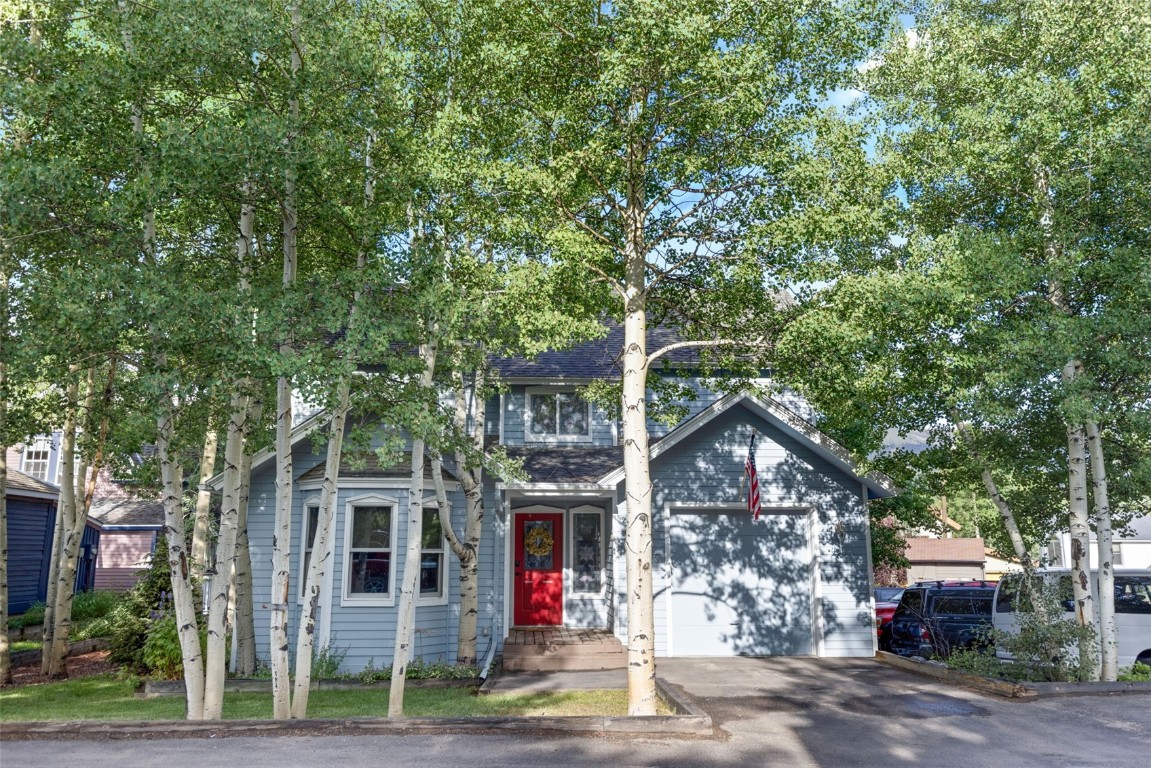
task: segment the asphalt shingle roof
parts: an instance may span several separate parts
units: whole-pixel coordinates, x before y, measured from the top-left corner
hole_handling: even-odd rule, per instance
[[[492,364],[504,378],[521,378],[547,380],[561,379],[614,379],[620,376],[619,364],[623,347],[624,329],[622,325],[614,324],[608,326],[605,337],[580,344],[566,350],[544,352],[532,360],[519,357],[507,358],[492,358]],[[673,329],[659,327],[648,329],[648,352],[680,339]],[[673,351],[665,359],[674,364],[691,366],[698,358],[692,348]]]
[[[19,491],[43,494],[58,494],[59,490],[57,486],[37,479],[21,471],[9,468],[7,472],[7,489],[8,495],[19,495]]]
[[[591,482],[623,464],[623,449],[619,446],[608,447],[574,447],[552,448],[528,447],[506,449],[509,457],[523,460],[523,467],[528,476],[528,481],[534,483],[584,483]]]
[[[162,502],[155,500],[124,498],[94,499],[88,516],[107,526],[131,525],[163,527],[164,511]]]

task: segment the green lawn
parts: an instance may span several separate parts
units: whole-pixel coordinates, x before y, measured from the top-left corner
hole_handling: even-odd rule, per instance
[[[137,720],[183,719],[185,702],[180,696],[138,700],[135,696],[136,681],[111,675],[102,675],[68,681],[0,690],[0,721]],[[510,695],[476,695],[471,688],[410,688],[405,695],[405,714],[409,716],[438,717],[627,715],[626,691],[619,690]],[[387,715],[388,688],[371,688],[360,690],[312,691],[309,698],[309,718],[371,717]],[[270,693],[230,693],[225,696],[224,719],[252,719],[271,718],[272,709]]]

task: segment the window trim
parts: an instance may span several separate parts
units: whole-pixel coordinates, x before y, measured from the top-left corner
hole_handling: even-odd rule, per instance
[[[370,493],[352,497],[346,500],[344,507],[343,555],[341,559],[341,583],[340,606],[378,607],[390,607],[394,605],[397,591],[395,582],[399,576],[398,550],[397,543],[400,502],[397,498],[374,493]],[[389,536],[391,560],[389,570],[389,592],[376,595],[357,595],[350,591],[350,569],[352,561],[352,544],[351,540],[354,529],[354,516],[356,507],[369,507],[372,506],[387,506],[392,509]]]
[[[51,437],[38,436],[23,447],[20,465],[20,471],[40,481],[56,484],[48,478],[52,473],[52,455],[55,447]],[[44,466],[43,477],[28,470],[28,463],[32,452],[43,452],[44,456],[43,461]],[[39,463],[42,459],[38,458],[34,460]],[[58,466],[61,462],[56,462]],[[57,477],[59,472],[58,468]]]
[[[570,599],[604,601],[607,597],[608,570],[607,565],[607,541],[605,517],[605,509],[591,505],[582,505],[569,509],[566,524],[568,529],[565,555],[567,558],[564,577],[568,595]],[[576,524],[575,520],[577,515],[598,515],[600,522],[600,589],[596,592],[581,592],[576,589]]]
[[[308,496],[301,501],[301,517],[296,572],[297,576],[296,595],[297,604],[303,604],[304,600],[303,591],[305,587],[307,574],[305,570],[305,555],[307,550],[308,536],[307,530],[309,519],[308,510],[310,506],[322,511],[319,496]],[[332,524],[335,525],[335,519]]]
[[[441,587],[439,595],[432,597],[424,597],[418,590],[418,578],[417,583],[416,606],[443,606],[448,604],[450,585],[449,577],[451,560],[449,556],[450,550],[444,531],[444,527],[441,520],[440,549],[426,549],[421,545],[421,562],[420,567],[422,572],[422,558],[424,552],[439,552],[441,556]],[[435,499],[425,499],[423,503],[423,511],[425,515],[430,510],[441,512]]]
[[[583,398],[574,387],[554,386],[525,387],[524,400],[524,419],[523,426],[525,443],[589,443],[593,442],[592,403]],[[585,404],[587,430],[586,434],[579,435],[543,434],[532,433],[533,420],[532,415],[531,398],[534,396],[568,394],[578,397]],[[558,411],[557,413],[557,430],[558,428]]]

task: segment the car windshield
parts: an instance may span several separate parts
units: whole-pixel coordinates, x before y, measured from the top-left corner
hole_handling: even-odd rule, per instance
[[[885,602],[898,603],[903,593],[903,588],[885,587],[880,587],[875,589],[875,598],[877,602]]]

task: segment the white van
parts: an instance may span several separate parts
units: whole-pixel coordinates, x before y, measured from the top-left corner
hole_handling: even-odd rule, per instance
[[[1119,667],[1128,666],[1138,661],[1151,666],[1151,570],[1145,569],[1117,570],[1114,576],[1116,629]],[[996,591],[991,622],[996,631],[1018,632],[1018,620],[1015,614],[1022,574],[1009,574],[1000,581]],[[1074,619],[1074,603],[1072,597],[1071,571],[1067,568],[1050,568],[1036,571],[1049,583],[1058,582],[1058,596],[1065,610],[1064,618]],[[1098,594],[1098,574],[1092,570],[1090,581],[1093,594]],[[1011,655],[1001,649],[996,649],[1000,659],[1011,660]]]

